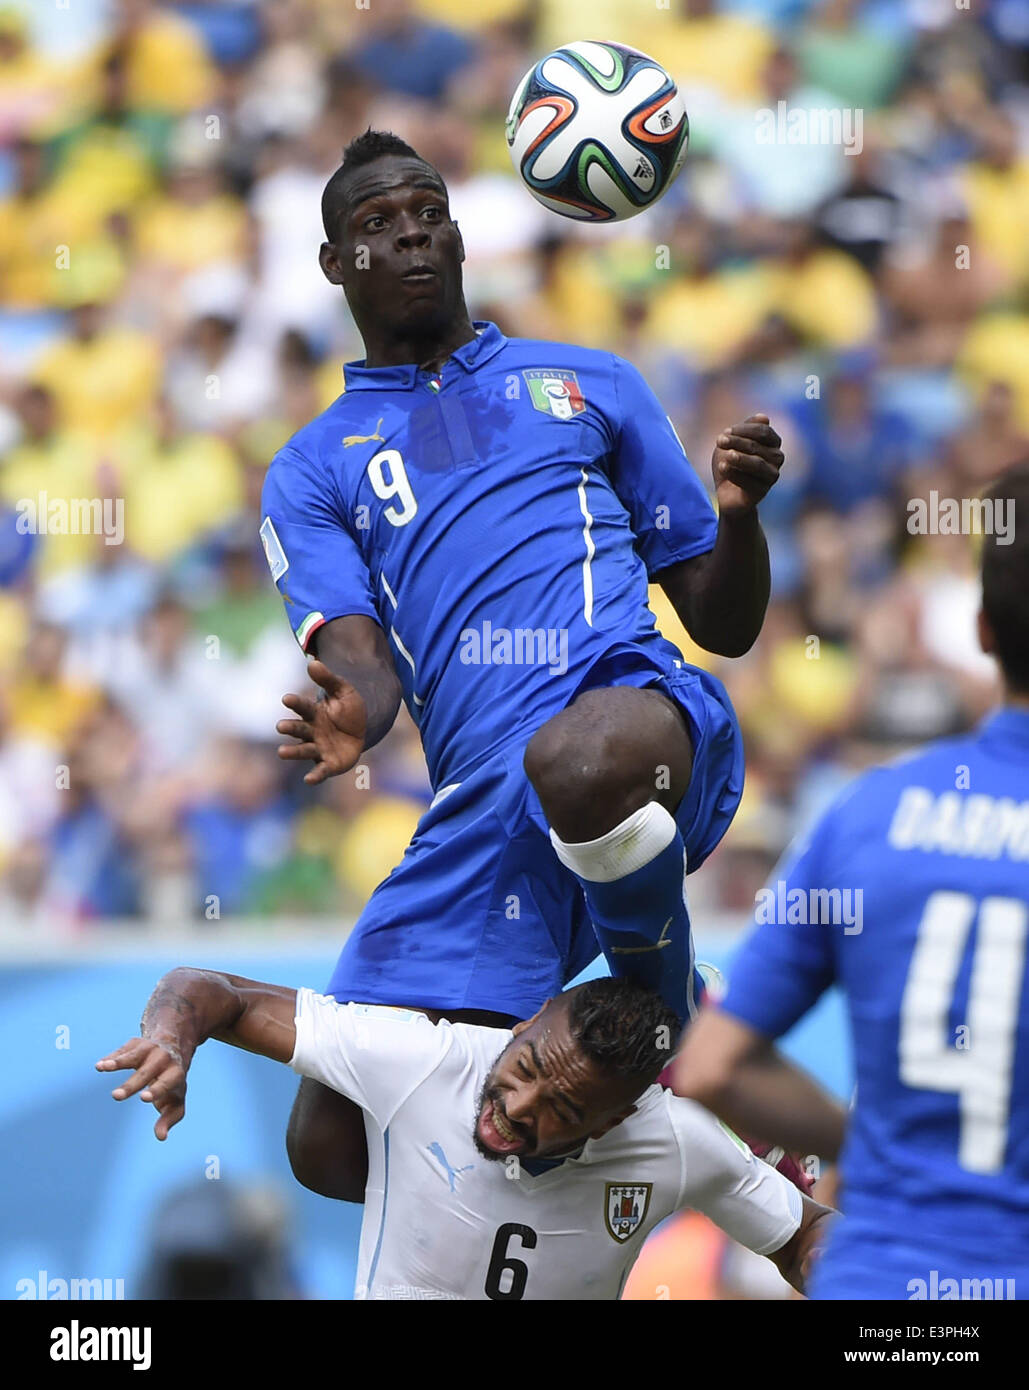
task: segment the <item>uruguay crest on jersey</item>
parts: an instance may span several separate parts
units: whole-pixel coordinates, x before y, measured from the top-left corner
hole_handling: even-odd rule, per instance
[[[625,1184],[606,1183],[605,1188],[605,1222],[609,1234],[620,1243],[627,1241],[645,1219],[650,1202],[653,1183]]]
[[[524,370],[522,374],[529,388],[532,403],[535,409],[562,418],[569,418],[585,410],[586,403],[574,371],[562,369],[535,369]]]

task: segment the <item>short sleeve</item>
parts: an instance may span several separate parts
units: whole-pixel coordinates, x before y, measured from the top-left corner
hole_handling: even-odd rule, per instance
[[[288,444],[273,459],[264,482],[260,534],[272,577],[282,597],[293,632],[305,652],[317,628],[334,618],[355,614],[379,620],[365,561],[348,528],[329,478]]]
[[[832,890],[840,894],[840,874],[833,869],[830,857],[839,832],[831,810],[774,871],[773,880],[756,895],[755,927],[730,966],[728,992],[718,1007],[771,1038],[780,1037],[811,1009],[834,980],[836,971],[833,934],[846,930],[842,920],[832,920]]]
[[[630,515],[638,552],[645,563],[649,578],[673,564],[710,551],[714,547],[718,520],[707,494],[687,455],[667,414],[639,372],[629,363],[615,356],[613,360],[618,432],[613,453],[611,479],[614,490]]]
[[[297,991],[295,1022],[297,1043],[289,1065],[297,1074],[312,1078],[355,1101],[384,1129],[405,1099],[427,1078],[444,1057],[453,1039],[449,1029],[436,1028],[425,1015],[415,1011],[368,1004],[342,1003],[308,989]]]
[[[700,1211],[737,1242],[758,1254],[766,1255],[782,1248],[802,1224],[803,1204],[799,1190],[770,1165],[757,1158],[748,1147],[698,1104],[678,1097],[669,1097],[674,1126],[684,1152],[685,1178],[680,1205]]]

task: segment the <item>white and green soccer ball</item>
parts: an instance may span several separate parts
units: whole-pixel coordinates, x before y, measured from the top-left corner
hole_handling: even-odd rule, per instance
[[[583,41],[567,44],[544,56],[522,79],[512,99],[506,125],[506,136],[514,166],[530,192],[540,203],[563,216],[584,221],[619,221],[633,216],[651,206],[667,191],[686,159],[689,120],[675,82],[655,60],[634,49],[612,42]]]

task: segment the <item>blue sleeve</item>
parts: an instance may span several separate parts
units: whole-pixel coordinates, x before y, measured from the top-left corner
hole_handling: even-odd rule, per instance
[[[817,824],[813,832],[779,864],[770,883],[759,893],[755,913],[755,927],[731,963],[728,991],[720,1007],[770,1038],[778,1038],[810,1010],[833,981],[836,973],[833,934],[843,931],[841,924],[821,921],[813,892],[839,886],[840,877],[829,862],[830,851],[839,833],[831,811]]]
[[[275,456],[269,468],[263,488],[261,538],[273,578],[282,597],[293,632],[305,652],[313,634],[324,623],[345,615],[364,615],[379,621],[367,568],[357,543],[346,526],[344,508],[330,478],[288,444]]]
[[[714,549],[718,521],[705,489],[689,461],[669,417],[639,372],[629,362],[613,357],[618,432],[612,458],[611,480],[614,490],[629,513],[636,538],[636,548],[646,566],[649,577],[678,562]]]

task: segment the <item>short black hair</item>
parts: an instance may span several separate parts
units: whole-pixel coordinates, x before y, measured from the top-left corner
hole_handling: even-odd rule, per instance
[[[1009,687],[1021,693],[1029,693],[1029,461],[1028,457],[1007,468],[985,491],[984,500],[992,500],[995,520],[991,532],[983,536],[982,557],[983,608],[994,636],[997,658]],[[1007,508],[1005,535],[1000,535],[996,520],[998,505]]]
[[[343,186],[346,179],[354,170],[385,156],[399,156],[417,159],[439,177],[438,173],[404,140],[392,132],[369,128],[350,142],[344,150],[341,164],[330,178],[323,191],[321,209],[326,238],[332,242],[335,238],[337,221],[343,205]]]
[[[652,1083],[672,1058],[680,1030],[678,1018],[657,993],[628,978],[602,977],[572,988],[561,997],[566,1000],[570,1033],[574,1041],[588,1059],[608,1076],[643,1086]]]

